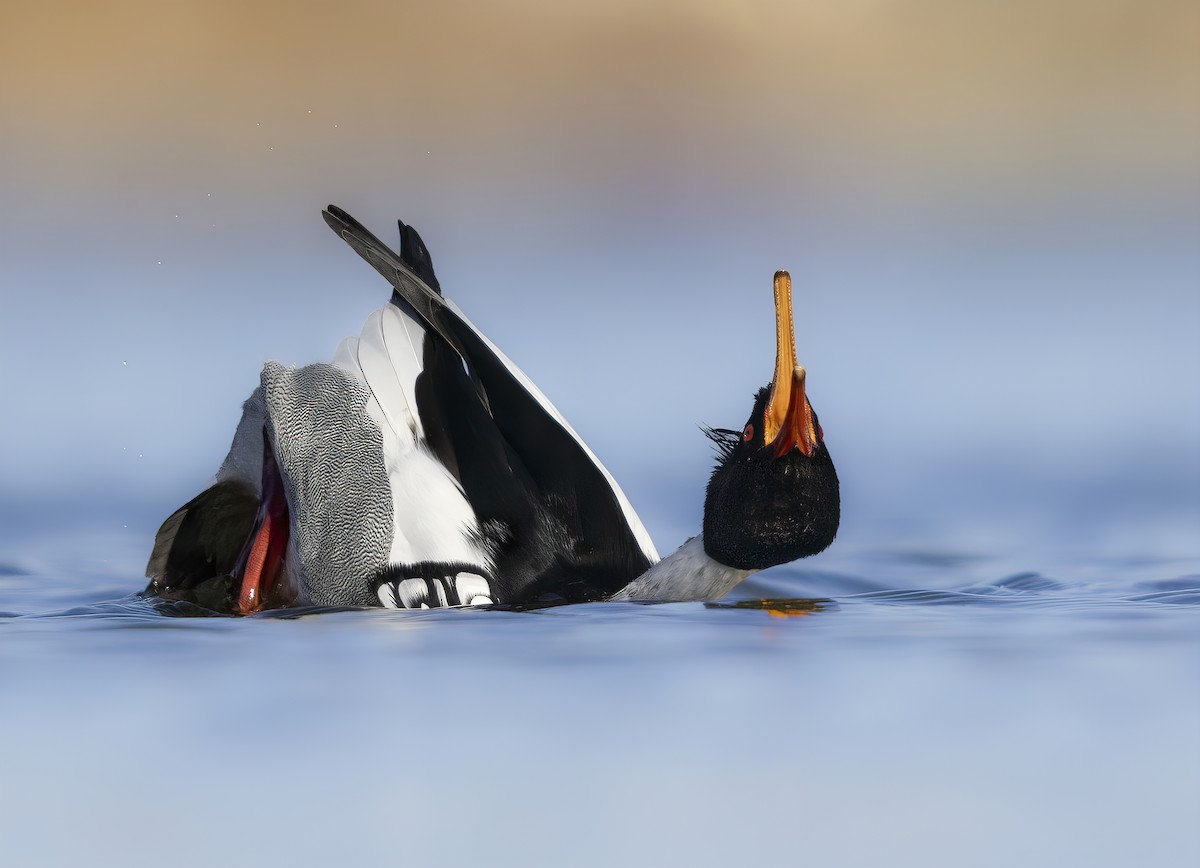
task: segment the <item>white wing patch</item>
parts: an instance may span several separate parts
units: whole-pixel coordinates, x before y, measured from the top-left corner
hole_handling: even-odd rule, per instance
[[[366,321],[358,343],[358,361],[368,387],[375,398],[388,425],[398,438],[412,442],[421,436],[421,431],[415,398],[415,383],[422,370],[420,357],[411,345],[411,339],[406,329],[395,320],[402,315],[390,304],[384,308],[373,312]],[[389,308],[396,312],[396,317],[389,315]]]
[[[393,535],[388,562],[396,565],[435,562],[479,565],[482,572],[491,573],[493,566],[489,554],[477,543],[478,520],[460,485],[425,445],[415,397],[415,383],[422,370],[425,331],[421,324],[395,305],[389,304],[369,316],[359,337],[345,338],[334,353],[334,364],[367,385],[373,397],[366,404],[367,415],[377,424],[382,434],[384,466],[389,480],[393,510]]]

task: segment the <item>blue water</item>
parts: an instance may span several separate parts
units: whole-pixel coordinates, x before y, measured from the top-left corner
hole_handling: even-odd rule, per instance
[[[824,556],[757,576],[720,604],[594,604],[536,611],[342,611],[244,619],[187,617],[136,598],[138,536],[90,540],[92,558],[0,559],[0,743],[5,745],[0,803],[0,840],[10,865],[334,865],[965,865],[1196,866],[1200,859],[1200,570],[1189,556],[1040,556],[1044,569],[1019,568],[1031,555],[845,544]]]

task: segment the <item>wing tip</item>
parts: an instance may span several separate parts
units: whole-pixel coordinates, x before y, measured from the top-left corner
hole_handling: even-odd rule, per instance
[[[353,229],[355,221],[349,214],[339,207],[330,203],[322,211],[322,217],[334,232],[341,236],[347,231]]]

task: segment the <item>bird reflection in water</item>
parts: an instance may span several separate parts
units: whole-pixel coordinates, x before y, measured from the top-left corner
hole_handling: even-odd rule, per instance
[[[706,608],[715,609],[746,609],[763,611],[773,618],[796,618],[809,616],[816,613],[837,610],[837,605],[833,600],[818,598],[796,598],[792,599],[758,599],[709,602],[705,603]]]

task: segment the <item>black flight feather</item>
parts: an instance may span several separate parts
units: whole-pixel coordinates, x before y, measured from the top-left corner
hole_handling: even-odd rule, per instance
[[[435,274],[431,256],[426,246],[414,227],[398,221],[401,242],[400,255],[403,262],[435,292],[440,296],[441,292],[440,284]]]

